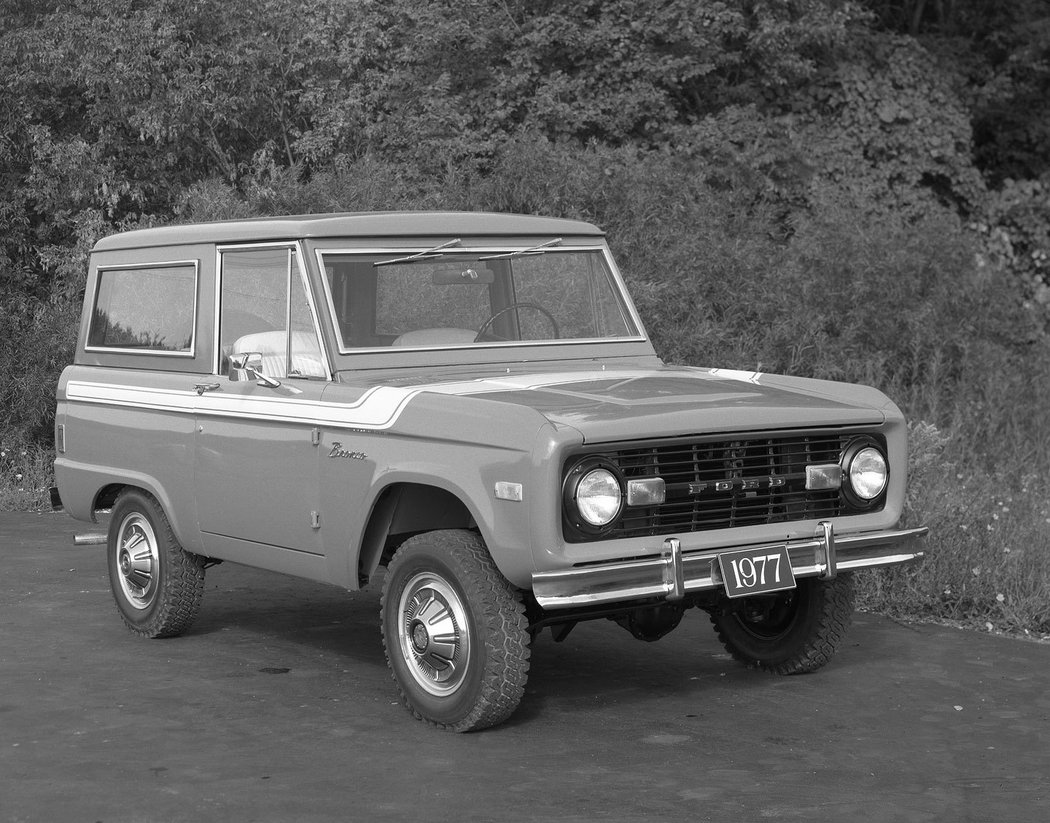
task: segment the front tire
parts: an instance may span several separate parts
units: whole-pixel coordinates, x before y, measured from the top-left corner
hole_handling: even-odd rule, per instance
[[[198,614],[204,591],[204,558],[182,549],[163,510],[155,498],[138,490],[127,490],[119,496],[113,508],[107,543],[108,566],[111,588],[122,620],[131,631],[149,638],[159,638],[177,636],[187,630]]]
[[[500,724],[512,714],[523,696],[529,665],[529,635],[520,592],[501,576],[479,537],[471,532],[450,530],[427,533],[405,540],[389,563],[381,600],[382,631],[388,664],[405,707],[420,720],[447,730],[459,732],[473,731]]]
[[[854,592],[852,575],[845,574],[828,581],[811,578],[800,579],[795,589],[777,595],[748,598],[724,612],[713,614],[711,618],[720,641],[735,659],[749,666],[777,674],[797,674],[815,671],[831,660],[850,624],[854,608]]]

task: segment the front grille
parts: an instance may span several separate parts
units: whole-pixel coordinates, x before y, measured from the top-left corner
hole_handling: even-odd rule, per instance
[[[625,507],[623,517],[609,530],[598,535],[575,533],[570,524],[565,533],[570,542],[701,531],[841,516],[879,508],[854,506],[839,490],[806,490],[806,466],[839,464],[846,445],[857,435],[843,432],[792,433],[771,435],[747,435],[615,449],[596,455],[614,464],[625,479],[662,477],[666,484],[666,502],[652,507]]]

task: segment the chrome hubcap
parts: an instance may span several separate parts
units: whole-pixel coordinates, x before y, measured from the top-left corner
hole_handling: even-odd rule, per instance
[[[429,645],[429,634],[424,625],[420,622],[416,621],[412,628],[412,635],[413,647],[418,654],[425,654]]]
[[[118,578],[121,589],[129,605],[138,610],[148,609],[155,600],[159,582],[159,555],[156,538],[150,522],[138,512],[127,516],[120,525],[116,541]]]
[[[415,682],[427,692],[436,696],[448,696],[462,685],[470,655],[471,639],[463,604],[456,592],[446,581],[432,573],[424,572],[413,576],[402,592],[398,608],[400,652]]]

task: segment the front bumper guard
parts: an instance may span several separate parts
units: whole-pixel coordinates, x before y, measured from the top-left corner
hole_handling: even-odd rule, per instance
[[[679,538],[664,539],[664,550],[661,555],[644,559],[597,564],[564,570],[534,573],[532,579],[534,599],[545,609],[557,609],[636,600],[678,601],[691,593],[722,588],[724,584],[719,569],[718,554],[743,548],[780,548],[785,542],[726,547],[685,554]],[[818,577],[829,580],[841,572],[901,564],[921,558],[924,553],[913,545],[928,533],[927,527],[836,536],[832,523],[825,521],[820,523],[813,538],[785,541],[795,577]]]

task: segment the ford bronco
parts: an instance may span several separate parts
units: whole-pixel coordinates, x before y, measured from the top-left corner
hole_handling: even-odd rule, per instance
[[[108,533],[79,534],[80,542],[105,543],[112,591],[125,625],[144,637],[169,637],[188,630],[201,605],[206,567],[228,560],[356,590],[381,577],[381,637],[401,701],[421,721],[460,732],[505,721],[523,697],[532,639],[546,627],[561,641],[580,620],[611,619],[642,640],[662,638],[694,607],[707,613],[722,644],[743,664],[784,675],[815,670],[829,661],[846,630],[853,610],[852,571],[916,560],[924,528],[899,529],[906,479],[906,427],[898,408],[875,388],[732,370],[667,366],[658,359],[599,228],[580,221],[486,213],[368,213],[255,219],[139,230],[103,238],[91,252],[79,344],[56,392],[56,498],[74,518],[90,522],[109,510]]]

